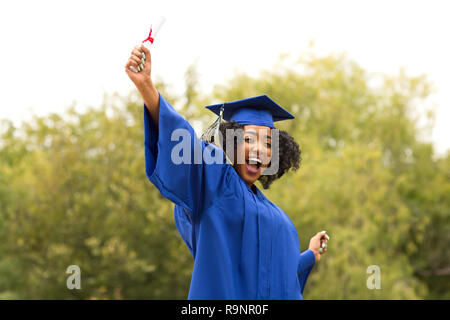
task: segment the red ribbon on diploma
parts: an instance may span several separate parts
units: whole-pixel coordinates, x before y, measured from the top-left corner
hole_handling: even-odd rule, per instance
[[[151,37],[152,32],[152,28],[151,26],[150,31],[148,36],[145,40],[141,41],[144,43],[145,41],[149,41],[153,44],[154,39],[152,38],[154,37]]]

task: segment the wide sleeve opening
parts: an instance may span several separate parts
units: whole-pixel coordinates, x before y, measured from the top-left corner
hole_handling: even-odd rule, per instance
[[[156,186],[163,196],[175,203],[193,212],[197,211],[201,206],[201,202],[214,196],[219,190],[220,186],[225,184],[228,167],[223,150],[200,140],[189,123],[159,94],[159,112],[158,127],[154,122],[146,106],[144,104],[145,148],[145,168],[148,179]],[[215,160],[211,163],[206,163],[204,159],[205,148],[208,153],[210,159],[212,155]]]

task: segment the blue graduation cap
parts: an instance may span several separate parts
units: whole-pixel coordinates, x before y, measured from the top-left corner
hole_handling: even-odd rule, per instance
[[[213,105],[207,106],[207,108],[219,116],[219,123],[222,118],[228,121],[234,121],[243,125],[256,125],[267,126],[275,129],[274,122],[289,119],[294,119],[295,117],[276,103],[266,95],[261,95],[259,96]],[[221,111],[223,112],[221,117]]]

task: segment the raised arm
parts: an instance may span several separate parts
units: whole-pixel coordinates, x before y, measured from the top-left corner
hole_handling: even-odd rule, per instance
[[[154,122],[158,127],[159,111],[159,94],[152,81],[151,76],[151,55],[149,50],[145,46],[141,45],[135,47],[132,51],[130,57],[125,66],[125,70],[130,79],[131,79],[140,93],[151,116]],[[144,66],[143,70],[137,73],[130,70],[130,66],[134,67],[134,69],[138,71],[138,67]]]
[[[143,46],[137,46],[133,50],[125,66],[126,73],[133,82],[143,98],[145,104],[143,108],[144,126],[145,169],[148,179],[156,186],[163,196],[186,209],[191,221],[195,221],[200,215],[202,208],[210,205],[216,195],[224,192],[223,190],[229,184],[230,172],[230,166],[226,165],[226,160],[223,150],[208,144],[197,137],[193,128],[170,104],[156,89],[151,79],[151,59],[149,50]],[[203,158],[205,154],[216,160],[221,160],[211,163],[206,163]],[[142,69],[137,73],[133,72],[130,67]]]

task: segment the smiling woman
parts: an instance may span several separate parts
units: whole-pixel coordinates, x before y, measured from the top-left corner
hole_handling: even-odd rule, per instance
[[[225,152],[230,156],[231,152],[226,147],[233,145],[235,157],[234,156],[235,169],[248,184],[252,185],[255,181],[260,181],[264,189],[268,189],[272,182],[281,177],[290,170],[294,171],[298,170],[301,162],[301,151],[293,137],[289,135],[286,131],[278,130],[278,139],[272,143],[271,131],[267,127],[263,127],[250,125],[242,125],[234,121],[221,123],[220,127],[221,136],[225,138],[222,145]],[[270,160],[273,145],[278,145],[278,170],[272,174],[263,174],[260,169],[271,166]],[[252,159],[250,151],[255,141],[260,141],[264,147],[259,149],[261,156]],[[245,164],[239,164],[236,158],[239,158],[241,154],[247,155]],[[230,138],[230,134],[227,135],[227,130],[235,133]],[[251,164],[251,162],[257,162],[255,171],[255,164]],[[228,141],[234,138],[233,142]],[[261,138],[260,134],[265,134]],[[267,153],[263,151],[267,148]],[[263,158],[265,154],[268,158]]]
[[[267,199],[254,183],[259,178],[267,186],[291,167],[298,168],[300,153],[298,146],[291,137],[274,129],[274,122],[295,118],[265,95],[207,107],[220,116],[215,124],[220,125],[221,119],[228,121],[230,126],[239,126],[242,139],[238,139],[233,165],[226,162],[227,155],[223,149],[205,141],[198,139],[192,127],[164,98],[156,89],[151,79],[151,52],[143,46],[134,49],[125,67],[128,75],[144,98],[145,158],[146,175],[163,196],[175,203],[174,213],[176,226],[194,259],[194,266],[188,299],[303,299],[303,291],[310,271],[326,250],[327,234],[319,232],[310,240],[309,249],[301,253],[296,228],[284,211]],[[174,132],[187,132],[188,145],[192,148],[188,153],[188,161],[173,162],[173,151],[179,143],[172,139]],[[219,158],[221,161],[208,162],[199,156],[199,149],[203,155],[205,150],[215,159]],[[143,64],[137,74],[129,70],[130,66],[136,67]],[[274,171],[265,182],[263,177],[270,169]],[[282,167],[276,165],[280,156]],[[234,150],[233,146],[227,152]]]

